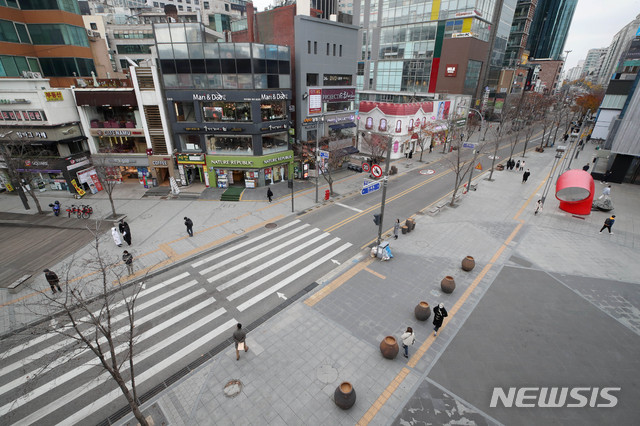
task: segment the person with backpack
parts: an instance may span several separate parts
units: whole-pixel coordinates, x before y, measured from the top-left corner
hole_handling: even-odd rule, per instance
[[[610,216],[612,217],[607,218],[604,222],[604,224],[600,230],[599,233],[602,233],[605,228],[608,229],[609,234],[612,235],[611,227],[612,227],[615,221],[615,215]]]

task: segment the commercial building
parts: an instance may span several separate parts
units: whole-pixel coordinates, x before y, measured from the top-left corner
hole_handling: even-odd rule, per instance
[[[96,71],[88,38],[79,12],[78,3],[73,1],[54,0],[45,2],[31,1],[1,0],[0,5],[0,25],[2,37],[0,37],[0,77],[11,77],[32,76],[49,78],[52,87],[68,87],[76,84],[76,77],[89,77]]]
[[[84,191],[97,191],[95,182],[92,176],[88,146],[79,121],[72,90],[67,88],[52,89],[47,79],[19,79],[8,78],[0,80],[0,143],[9,148],[15,159],[21,162],[16,168],[27,177],[27,184],[33,185],[41,191],[53,190],[66,191],[74,193]],[[0,169],[0,179],[3,183],[7,182],[8,171]],[[2,166],[7,167],[7,158]]]
[[[598,80],[599,84],[606,86],[611,80],[615,78],[614,74],[622,57],[628,50],[632,41],[637,37],[638,30],[640,27],[640,13],[634,20],[630,22],[615,34],[610,44],[602,65]]]
[[[597,83],[604,61],[608,51],[608,48],[596,48],[594,49],[590,49],[588,52],[584,62],[583,72],[586,80],[593,83]]]
[[[527,49],[527,45],[535,12],[539,0],[518,0],[517,2],[506,50],[505,57],[503,62],[505,67],[514,68],[521,64],[525,64],[530,54]]]
[[[527,48],[530,57],[540,59],[544,59],[561,60],[563,55],[564,47],[573,16],[578,0],[538,0],[528,39]]]
[[[154,32],[170,125],[180,179],[183,185],[197,184],[222,187],[233,186],[256,187],[293,178],[293,153],[289,144],[289,132],[291,92],[291,54],[288,46],[256,43],[210,43],[202,24],[186,23],[154,24]]]

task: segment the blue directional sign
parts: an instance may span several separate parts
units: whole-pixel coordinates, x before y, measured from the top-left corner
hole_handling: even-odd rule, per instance
[[[363,188],[361,191],[361,195],[365,195],[371,192],[372,192],[376,191],[380,189],[380,182],[376,182],[368,186],[363,187]]]
[[[471,143],[463,143],[463,148],[473,148],[471,149],[475,148],[475,144]]]

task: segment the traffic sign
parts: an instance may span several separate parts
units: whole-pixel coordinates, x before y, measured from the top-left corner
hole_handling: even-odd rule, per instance
[[[363,188],[361,191],[361,195],[365,195],[371,192],[372,192],[376,191],[380,189],[380,182],[375,182],[371,184],[371,185],[363,187]]]
[[[378,178],[382,176],[383,172],[381,167],[379,165],[375,164],[371,167],[371,173],[374,177]]]
[[[374,183],[376,181],[370,180],[365,178],[363,182],[363,188],[370,185]]]
[[[475,169],[480,170],[480,171],[484,169],[482,169],[482,164],[480,162],[476,165]]]
[[[370,170],[370,166],[369,163],[365,162],[363,163],[362,164],[362,168],[364,172],[368,172]]]
[[[329,153],[328,151],[318,150],[318,154],[320,158],[330,159],[329,158]]]
[[[473,143],[469,143],[467,142],[462,144],[463,148],[470,148],[474,149],[475,148],[475,144]]]

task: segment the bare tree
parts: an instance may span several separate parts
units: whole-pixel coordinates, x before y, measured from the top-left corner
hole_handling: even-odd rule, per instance
[[[494,123],[491,127],[493,135],[493,140],[491,143],[493,146],[493,151],[490,175],[487,180],[492,181],[495,163],[497,158],[497,152],[503,135],[511,133],[508,123],[510,124],[513,118],[517,116],[518,108],[507,99],[498,118],[498,121]]]
[[[329,186],[330,193],[333,197],[334,193],[333,187],[334,181],[334,176],[333,172],[335,172],[342,169],[342,166],[345,161],[348,161],[349,157],[348,156],[340,155],[342,150],[338,149],[330,152],[328,161],[326,161],[322,167],[319,163],[315,165],[316,170],[321,174]]]
[[[368,134],[363,132],[361,135],[361,146],[364,152],[370,154],[371,158],[374,163],[379,163],[383,161],[385,157],[387,151],[388,143],[388,136],[384,134],[376,133],[370,133]]]
[[[125,397],[132,412],[141,425],[148,424],[140,409],[136,385],[136,374],[134,357],[137,340],[135,316],[137,299],[144,285],[140,279],[129,285],[123,285],[123,263],[118,259],[109,259],[100,248],[99,239],[99,222],[96,221],[96,230],[89,230],[94,236],[92,260],[82,265],[83,279],[71,280],[71,265],[80,262],[74,258],[61,276],[62,295],[54,295],[46,291],[40,291],[42,296],[39,301],[27,304],[28,310],[44,319],[55,318],[50,321],[42,321],[38,327],[30,327],[25,332],[32,338],[37,334],[62,337],[63,343],[54,345],[39,358],[48,357],[52,360],[39,368],[38,372],[28,379],[35,386],[44,373],[82,353],[89,353],[99,360],[99,364],[115,382]],[[114,276],[117,283],[114,287]]]
[[[101,183],[104,190],[107,194],[109,199],[112,211],[111,218],[116,218],[117,215],[113,198],[113,194],[116,187],[119,183],[117,176],[114,173],[114,167],[107,165],[106,160],[101,157],[93,156],[93,164],[98,178]]]
[[[465,140],[459,136],[463,133],[464,128],[454,128],[450,130],[451,136],[451,143],[452,151],[443,160],[448,164],[454,175],[454,184],[452,196],[450,203],[454,207],[457,194],[467,175],[475,165],[474,161],[471,157],[475,158],[475,154],[468,150],[463,148],[462,146]],[[480,141],[476,146],[475,150],[480,151],[483,145]],[[469,135],[466,139],[468,141],[471,132],[467,131]]]

